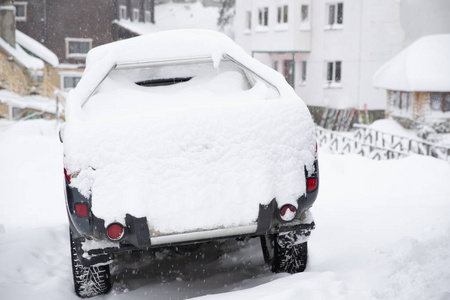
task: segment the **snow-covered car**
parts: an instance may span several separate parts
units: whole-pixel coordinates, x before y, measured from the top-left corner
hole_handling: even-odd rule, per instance
[[[108,292],[111,287],[109,266],[121,252],[150,251],[162,247],[199,244],[214,240],[236,238],[260,238],[264,257],[274,272],[303,272],[307,261],[307,240],[315,224],[309,210],[318,194],[318,166],[314,124],[306,106],[280,74],[252,58],[229,38],[219,33],[202,30],[176,30],[142,36],[97,47],[88,53],[86,70],[77,87],[70,93],[66,107],[66,123],[60,134],[64,147],[64,169],[66,181],[66,202],[69,219],[75,292],[82,297],[89,297]]]

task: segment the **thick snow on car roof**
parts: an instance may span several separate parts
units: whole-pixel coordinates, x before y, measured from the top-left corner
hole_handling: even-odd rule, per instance
[[[126,52],[135,60],[160,59],[164,57],[178,57],[181,48],[194,57],[210,54],[213,58],[213,76],[198,76],[189,81],[169,86],[144,87],[125,81],[126,77],[109,77],[87,105],[82,109],[80,99],[91,87],[85,76],[68,100],[72,108],[68,113],[64,137],[65,167],[70,172],[81,171],[71,184],[87,197],[92,196],[92,209],[95,215],[105,220],[107,224],[115,221],[123,222],[126,213],[147,218],[153,233],[163,234],[248,225],[256,221],[260,203],[267,204],[276,197],[279,206],[286,203],[297,205],[296,200],[306,192],[304,167],[312,168],[315,147],[314,126],[307,108],[280,74],[252,59],[224,35],[201,30],[162,33],[103,46],[89,55],[87,74],[96,79],[101,78],[105,61],[111,66],[123,59]],[[231,55],[252,70],[271,80],[281,92],[279,98],[267,97],[270,89],[260,81],[246,88],[241,87],[242,74],[233,69],[227,69],[220,60],[224,52]],[[146,56],[142,49],[152,53]]]
[[[200,57],[211,57],[215,64],[219,63],[224,54],[229,55],[276,86],[283,97],[293,97],[297,96],[290,86],[285,84],[285,80],[282,75],[252,58],[240,47],[225,35],[215,31],[196,29],[180,29],[149,34],[104,45],[92,49],[87,55],[85,72],[76,89],[72,90],[69,95],[67,104],[68,118],[72,115],[82,119],[83,114],[80,110],[80,106],[94,91],[99,83],[116,64],[125,63]]]

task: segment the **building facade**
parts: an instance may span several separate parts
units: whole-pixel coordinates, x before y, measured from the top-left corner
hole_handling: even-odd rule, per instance
[[[59,61],[59,65],[53,74],[52,83],[63,91],[67,91],[75,87],[83,73],[87,52],[94,47],[122,39],[138,35],[120,26],[117,21],[123,19],[135,22],[154,22],[154,0],[100,0],[96,1],[86,0],[75,0],[71,1],[61,0],[30,0],[26,1],[15,1],[16,13],[16,28],[36,40],[55,53]]]
[[[75,0],[71,1],[61,0],[29,0],[27,1],[15,1],[16,11],[16,28],[38,41],[51,50],[58,56],[60,63],[79,64],[84,64],[87,52],[93,47],[132,36],[133,33],[127,32],[115,25],[115,20],[128,19],[137,22],[154,22],[154,0],[100,0],[96,1],[86,0]]]
[[[236,0],[235,33],[236,42],[255,57],[283,74],[287,80],[310,108],[318,124],[328,118],[331,111],[333,115],[352,109],[358,112],[366,111],[367,121],[383,117],[386,104],[386,91],[373,87],[372,78],[378,68],[418,37],[428,34],[450,32],[450,19],[445,16],[450,14],[450,2],[443,0],[432,0],[428,1],[412,0],[395,1],[389,0]]]

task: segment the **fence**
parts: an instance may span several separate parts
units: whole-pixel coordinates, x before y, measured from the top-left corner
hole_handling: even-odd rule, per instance
[[[400,136],[377,130],[364,125],[354,124],[355,131],[348,133],[344,133],[331,131],[320,127],[316,127],[316,135],[319,146],[329,148],[333,153],[344,154],[355,153],[373,159],[381,160],[384,159],[395,159],[413,154],[425,155],[435,157],[450,162],[450,148],[417,139]]]

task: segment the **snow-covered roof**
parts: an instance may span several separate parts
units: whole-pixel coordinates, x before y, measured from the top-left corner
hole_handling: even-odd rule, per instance
[[[186,28],[195,28],[217,30],[217,22],[219,14],[219,11],[217,7],[204,7],[200,2],[190,3],[173,3],[168,3],[155,6],[155,24],[149,23],[136,22],[128,20],[119,20],[114,23],[128,30],[139,35],[166,30]]]
[[[22,49],[19,45],[20,44],[16,44],[16,48],[15,48],[10,45],[4,40],[0,37],[0,47],[16,60],[19,63],[28,69],[32,69],[36,70],[45,68],[44,67],[44,63],[42,60],[32,56]]]
[[[385,64],[374,74],[373,83],[375,87],[384,88],[389,90],[406,91],[418,91],[439,92],[450,91],[450,34],[440,34],[427,36],[420,38]]]
[[[216,31],[197,29],[179,29],[144,35],[115,42],[96,47],[89,52],[86,59],[86,68],[82,78],[77,87],[69,93],[68,110],[72,108],[79,112],[80,106],[95,90],[97,86],[116,64],[171,59],[189,59],[195,57],[210,57],[218,65],[225,54],[229,55],[251,70],[276,86],[281,96],[294,97],[295,93],[285,82],[284,76],[252,58],[240,47],[224,34]]]
[[[21,96],[15,93],[5,90],[0,90],[0,102],[5,103],[9,105],[14,107],[25,108],[30,108],[36,110],[56,114],[56,100],[37,95]]]
[[[48,63],[54,67],[58,66],[59,62],[58,57],[50,50],[40,43],[23,33],[16,29],[16,38],[17,44],[26,49]]]

